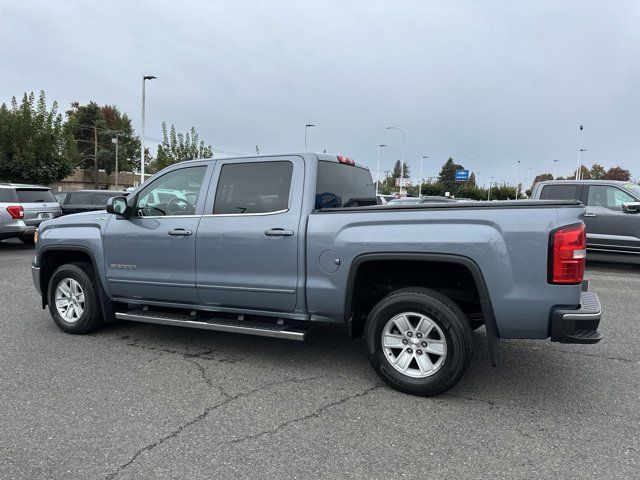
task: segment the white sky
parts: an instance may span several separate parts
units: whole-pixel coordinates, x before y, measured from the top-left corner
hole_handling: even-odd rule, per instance
[[[516,179],[516,160],[522,160],[521,181],[526,181],[529,167],[534,174],[553,169],[553,159],[560,160],[557,173],[567,175],[575,168],[579,124],[583,124],[584,162],[623,166],[640,178],[640,1],[322,1],[97,2],[0,0],[0,102],[27,91],[44,89],[50,101],[57,99],[63,112],[73,100],[115,104],[140,125],[141,74],[153,74],[159,78],[147,84],[147,137],[160,139],[163,119],[183,132],[193,126],[214,149],[253,154],[257,143],[262,153],[302,151],[305,122],[318,125],[310,131],[309,150],[347,154],[375,169],[377,144],[384,143],[382,170],[388,170],[401,153],[401,134],[383,129],[388,125],[403,127],[407,136],[406,158],[417,178],[420,155],[428,155],[423,176],[435,176],[448,156],[480,173],[480,183]]]

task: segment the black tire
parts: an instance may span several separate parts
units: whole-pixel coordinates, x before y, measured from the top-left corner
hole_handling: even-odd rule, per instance
[[[80,262],[61,265],[53,274],[48,285],[48,302],[51,315],[57,326],[67,333],[78,334],[83,334],[92,332],[97,330],[104,325],[104,321],[97,292],[93,270],[91,264]],[[56,306],[55,292],[59,283],[66,278],[74,279],[80,286],[84,294],[84,311],[78,320],[72,323],[68,321],[60,315]]]
[[[30,236],[25,236],[19,237],[19,239],[23,244],[28,245],[33,245],[35,244],[35,240],[33,235],[28,235]]]
[[[386,296],[373,308],[368,317],[365,329],[365,338],[370,362],[377,374],[393,388],[406,393],[422,396],[431,396],[441,394],[455,385],[461,378],[469,364],[473,354],[473,334],[466,316],[454,302],[439,292],[425,288],[406,288],[394,292]],[[440,328],[446,341],[446,356],[438,370],[424,378],[414,378],[404,374],[394,368],[386,357],[382,344],[382,337],[385,326],[390,319],[403,312],[413,312],[426,315]]]

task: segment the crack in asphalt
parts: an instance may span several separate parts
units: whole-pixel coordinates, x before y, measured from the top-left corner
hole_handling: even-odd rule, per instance
[[[152,443],[148,444],[136,451],[130,459],[111,473],[105,476],[105,480],[111,480],[115,478],[125,469],[134,463],[139,456],[145,452],[150,451],[167,441],[178,436],[183,431],[189,427],[205,419],[211,412],[224,406],[230,402],[239,398],[247,397],[273,386],[281,385],[289,383],[301,383],[315,380],[323,377],[323,375],[299,379],[289,379],[281,381],[271,382],[246,392],[242,392],[235,395],[231,395],[224,391],[222,388],[218,387],[222,395],[225,396],[225,400],[214,405],[208,407],[200,414],[179,426],[169,434]]]
[[[379,384],[357,393],[343,398],[337,401],[325,405],[306,415],[283,422],[270,429],[254,434],[244,436],[228,441],[215,444],[217,446],[235,444],[255,439],[266,435],[275,433],[281,429],[290,425],[307,420],[311,418],[317,418],[326,410],[345,403],[353,399],[363,397],[378,389],[384,387],[384,385]]]

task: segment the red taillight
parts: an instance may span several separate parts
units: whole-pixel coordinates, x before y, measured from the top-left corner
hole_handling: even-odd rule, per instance
[[[338,155],[337,158],[339,162],[340,163],[348,165],[355,166],[355,161],[349,157],[341,155]]]
[[[560,228],[553,233],[551,248],[551,261],[550,282],[558,284],[577,284],[582,282],[584,274],[586,251],[586,236],[584,224]]]
[[[10,214],[12,219],[23,219],[24,217],[24,210],[22,206],[10,206],[6,207],[6,209],[9,214]]]

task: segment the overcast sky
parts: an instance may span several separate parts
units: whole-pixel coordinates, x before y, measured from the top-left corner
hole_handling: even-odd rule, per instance
[[[309,133],[309,150],[347,154],[375,169],[377,144],[384,143],[381,170],[389,170],[402,151],[401,133],[384,130],[390,124],[406,131],[406,158],[415,177],[419,176],[419,156],[428,155],[423,177],[435,176],[448,156],[480,173],[480,182],[516,179],[516,160],[522,160],[521,179],[526,182],[529,167],[536,173],[553,169],[553,159],[559,159],[557,173],[567,175],[575,168],[579,124],[584,124],[585,163],[600,162],[606,167],[620,164],[640,178],[640,1],[353,1],[141,2],[129,0],[104,2],[0,0],[0,101],[9,101],[11,96],[42,89],[65,110],[73,100],[117,105],[140,127],[141,74],[153,74],[159,78],[147,84],[147,138],[160,139],[162,120],[183,131],[193,126],[214,149],[249,154],[259,145],[261,153],[303,151],[304,123],[316,123]]]

